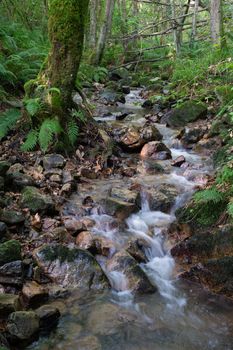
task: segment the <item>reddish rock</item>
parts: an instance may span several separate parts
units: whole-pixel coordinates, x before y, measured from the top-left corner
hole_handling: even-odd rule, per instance
[[[166,145],[159,141],[153,141],[144,145],[142,149],[140,154],[142,158],[150,158],[156,160],[160,160],[171,159],[171,152],[166,146]]]
[[[174,161],[172,161],[171,165],[176,167],[180,167],[182,164],[186,162],[185,157],[181,155],[182,156],[177,157]]]

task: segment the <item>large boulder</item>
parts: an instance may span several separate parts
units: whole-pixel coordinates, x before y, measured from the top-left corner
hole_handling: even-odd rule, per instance
[[[107,263],[107,271],[111,273],[116,272],[120,273],[125,276],[127,281],[126,284],[128,285],[125,287],[135,293],[141,294],[148,293],[153,293],[158,289],[153,285],[152,285],[144,271],[141,268],[135,259],[125,251],[123,250],[116,253]]]
[[[5,318],[11,313],[20,309],[20,305],[19,298],[17,295],[11,294],[1,294],[0,292],[0,319]]]
[[[207,114],[207,105],[204,103],[197,101],[191,100],[193,101],[187,101],[170,111],[165,117],[163,121],[164,121],[171,127],[183,127],[187,125],[188,123],[193,122],[201,118],[205,118]]]
[[[0,245],[0,266],[12,262],[12,261],[21,260],[21,246],[19,242],[15,240],[10,240],[1,244]]]
[[[122,127],[119,129],[114,130],[114,138],[116,142],[120,145],[122,149],[128,152],[135,152],[140,151],[143,146],[148,142],[153,141],[158,141],[162,140],[162,136],[158,130],[158,129],[153,126],[149,125],[146,125],[142,127],[130,126],[131,127],[127,126]]]
[[[171,152],[164,143],[163,143],[159,141],[153,141],[144,145],[141,151],[140,156],[143,158],[149,158],[155,160],[163,160],[170,159],[172,158],[171,153]]]
[[[49,245],[45,245],[38,249],[33,253],[35,259],[38,265],[47,276],[55,282],[63,286],[70,287],[77,287],[89,290],[89,289],[100,290],[107,288],[109,285],[107,279],[100,266],[92,255],[88,251],[77,248],[73,248],[58,244],[51,244]]]
[[[55,210],[55,206],[52,199],[49,195],[42,194],[37,188],[28,186],[30,187],[25,187],[25,188],[22,192],[21,205],[23,208],[27,208],[34,214],[38,212],[47,214],[49,213],[53,213]]]
[[[9,337],[9,342],[15,344],[25,345],[28,344],[37,338],[39,331],[39,318],[35,312],[31,311],[18,311],[11,313],[8,318],[7,325],[7,330],[10,336]]]
[[[39,318],[39,322],[40,332],[47,333],[52,329],[57,326],[60,316],[60,311],[56,307],[49,305],[44,305],[39,308],[35,310],[36,313]]]

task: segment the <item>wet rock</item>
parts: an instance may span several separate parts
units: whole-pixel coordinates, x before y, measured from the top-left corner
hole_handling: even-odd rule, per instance
[[[151,174],[164,173],[164,171],[165,171],[163,167],[152,159],[145,159],[142,161],[142,165],[144,169],[145,169],[148,174]]]
[[[126,68],[122,67],[115,69],[111,72],[109,78],[111,79],[109,80],[117,81],[123,79],[128,79],[129,77],[129,72]]]
[[[14,210],[6,209],[1,210],[0,208],[0,220],[9,225],[21,224],[22,223],[26,220],[25,219],[24,215],[20,212]]]
[[[0,334],[0,350],[9,350],[10,348],[10,347],[5,335],[1,333]]]
[[[106,214],[113,216],[119,220],[122,221],[125,219],[138,209],[136,203],[129,202],[124,200],[112,197],[107,197],[104,203],[104,206]]]
[[[39,322],[40,332],[44,333],[48,333],[52,329],[56,327],[59,321],[60,316],[60,312],[59,309],[53,306],[49,305],[44,305],[39,308],[35,310],[35,312],[39,318]]]
[[[86,178],[91,179],[92,179],[92,180],[97,178],[98,176],[98,174],[93,170],[89,168],[82,168],[81,171],[81,175]]]
[[[44,272],[47,276],[60,285],[72,287],[78,287],[89,290],[89,289],[100,290],[108,288],[108,281],[101,268],[92,255],[87,251],[77,248],[73,248],[58,244],[52,244],[48,245],[45,245],[33,252],[33,255],[38,265]]]
[[[95,334],[104,336],[116,334],[119,330],[119,326],[132,320],[132,316],[126,314],[126,311],[121,309],[116,305],[108,303],[104,303],[99,307],[98,305],[93,307],[89,315],[88,320],[88,327],[91,331],[91,332]]]
[[[74,236],[77,236],[78,234],[79,233],[87,229],[86,228],[86,227],[81,219],[77,219],[74,217],[68,217],[63,219],[64,225],[67,230],[67,231],[72,232],[70,233]]]
[[[178,192],[175,186],[167,184],[164,184],[152,187],[151,187],[144,189],[144,190],[143,194],[140,194],[138,198],[138,204],[140,204],[142,200],[141,195],[147,199],[149,204],[149,206],[152,211],[156,211],[169,212],[172,206],[174,205]]]
[[[78,340],[78,349],[81,350],[101,350],[102,348],[100,343],[97,337],[96,337],[92,335],[88,335],[90,336],[86,336]]]
[[[125,94],[129,94],[130,92],[130,87],[125,85],[123,85],[122,88],[122,92]]]
[[[35,183],[32,177],[23,173],[17,172],[13,172],[9,174],[6,179],[6,184],[8,188],[18,191],[19,190],[21,190],[27,186],[33,186]]]
[[[27,208],[31,211],[29,212],[36,214],[37,212],[49,214],[49,213],[53,213],[55,210],[55,206],[52,199],[49,195],[42,194],[37,188],[33,187],[27,187],[22,191],[21,205],[23,208]]]
[[[50,176],[50,181],[53,182],[58,183],[58,184],[62,182],[61,176],[56,174],[54,174]]]
[[[158,130],[153,126],[148,125],[140,128],[133,126],[127,127],[129,126],[123,127],[115,131],[115,135],[114,136],[115,140],[125,151],[129,152],[133,152],[140,151],[144,144],[150,141],[158,141],[162,139],[162,136]]]
[[[143,102],[142,107],[143,108],[152,108],[153,106],[153,102],[151,100],[147,100]]]
[[[197,127],[190,129],[186,130],[185,133],[181,139],[182,143],[187,147],[188,147],[188,145],[196,143],[202,138],[207,130],[207,127],[203,126],[205,127]]]
[[[121,93],[114,91],[113,91],[108,88],[107,88],[101,92],[100,95],[101,99],[104,100],[105,103],[110,104],[115,104],[117,102],[125,103],[125,98]]]
[[[7,231],[7,227],[5,223],[4,222],[0,222],[0,239],[4,236]]]
[[[4,179],[1,175],[0,177],[0,191],[4,191],[5,183]]]
[[[43,166],[45,170],[48,170],[54,168],[60,168],[64,167],[65,163],[65,159],[62,155],[58,154],[52,154],[50,155],[46,155],[43,159]]]
[[[127,282],[127,289],[132,290],[132,292],[140,294],[149,293],[153,293],[158,289],[152,285],[144,271],[141,268],[135,259],[125,251],[120,251],[113,256],[107,263],[107,268],[108,272],[119,272],[126,276]]]
[[[104,237],[99,237],[93,234],[89,231],[84,231],[80,233],[79,234],[76,239],[76,243],[81,249],[85,249],[89,251],[94,255],[99,254],[97,255],[109,256],[115,249],[113,244],[111,241]]]
[[[12,261],[21,260],[21,246],[19,242],[15,240],[10,240],[6,242],[1,244],[0,245],[0,266],[12,262]]]
[[[0,267],[0,283],[3,285],[11,285],[19,287],[22,286],[23,282],[23,268],[22,261],[18,260],[20,261],[14,261],[7,263]]]
[[[145,252],[146,250],[146,249],[150,248],[150,246],[148,242],[146,240],[138,238],[139,239],[134,240],[129,242],[127,248],[126,246],[126,250],[137,262],[141,263],[145,263],[148,262],[148,259]]]
[[[9,342],[15,344],[19,344],[17,343],[24,345],[28,344],[34,340],[38,337],[39,329],[39,318],[34,311],[17,311],[12,313],[11,313],[8,318],[7,325],[7,330],[10,336],[9,337]]]
[[[1,294],[0,292],[0,319],[5,318],[10,314],[15,311],[19,310],[20,306],[19,298],[17,295],[9,294]]]
[[[186,125],[190,122],[193,122],[201,118],[205,118],[207,114],[207,105],[201,102],[192,100],[193,101],[189,101],[185,102],[179,106],[172,110],[166,115],[165,116],[163,121],[164,121],[171,127],[182,127]]]
[[[61,195],[65,195],[63,194],[70,195],[72,193],[73,187],[72,189],[72,185],[71,183],[67,183],[63,185],[60,192]]]
[[[10,167],[11,165],[9,162],[5,161],[0,161],[0,176],[3,176],[3,178]]]
[[[166,145],[161,142],[157,141],[153,141],[144,145],[141,151],[140,156],[143,158],[150,158],[156,160],[161,160],[170,159],[172,158],[171,153],[171,152],[167,147]]]
[[[63,179],[62,180],[63,184],[71,183],[73,181],[73,177],[70,171],[67,171],[63,170],[62,175]]]
[[[229,297],[233,297],[233,256],[227,256],[217,259],[211,259],[193,266],[189,271],[183,273],[180,277],[191,280],[197,283],[201,283],[203,286],[207,287],[212,291],[216,293],[223,294]]]
[[[48,299],[48,291],[45,287],[38,284],[37,282],[33,281],[28,281],[23,285],[22,294],[22,299],[25,306],[31,308],[31,307],[35,307],[39,305]]]
[[[182,156],[177,157],[174,161],[172,161],[171,165],[176,167],[180,167],[182,164],[186,162],[185,157],[181,155]]]

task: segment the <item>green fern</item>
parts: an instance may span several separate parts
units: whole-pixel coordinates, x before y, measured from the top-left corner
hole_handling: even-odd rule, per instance
[[[56,119],[45,119],[40,128],[38,138],[40,147],[42,150],[42,151],[46,152],[49,146],[53,141],[54,137],[61,133],[62,129],[60,124],[58,120]]]
[[[223,168],[218,175],[216,179],[216,183],[221,184],[225,183],[229,183],[233,184],[233,169],[227,166],[224,166]]]
[[[26,109],[29,114],[29,115],[33,117],[41,108],[41,102],[40,98],[34,98],[32,99],[28,99],[25,101],[25,105]]]
[[[0,116],[0,140],[7,135],[8,132],[12,129],[13,129],[16,123],[19,119],[21,115],[21,114],[20,110],[16,109],[9,109]]]
[[[32,151],[35,147],[38,141],[38,137],[39,133],[38,130],[31,130],[28,134],[26,139],[24,143],[21,147],[21,150],[25,152]]]
[[[228,214],[231,218],[232,220],[233,218],[233,200],[231,200],[228,204],[227,208],[227,212]]]
[[[73,118],[70,118],[70,119],[67,124],[67,133],[68,139],[71,145],[73,146],[77,140],[79,132],[79,130],[78,126],[76,122]]]
[[[224,199],[223,193],[219,192],[215,187],[212,187],[212,188],[201,191],[196,193],[194,196],[195,203],[200,203],[207,204],[210,202],[214,203],[212,204],[217,204],[223,201]]]

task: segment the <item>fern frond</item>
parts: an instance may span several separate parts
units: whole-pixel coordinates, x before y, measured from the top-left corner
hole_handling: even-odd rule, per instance
[[[222,202],[224,200],[224,196],[223,193],[219,192],[215,187],[211,187],[213,188],[208,189],[198,192],[194,195],[194,199],[196,203],[207,203],[211,202],[215,204]]]
[[[227,212],[229,216],[233,219],[233,200],[229,202],[227,208]]]
[[[41,107],[41,103],[40,98],[35,98],[31,99],[27,99],[25,102],[25,105],[26,109],[29,114],[29,115],[33,117],[40,109]]]
[[[28,134],[26,139],[22,146],[21,145],[21,150],[25,152],[26,152],[30,151],[34,149],[38,141],[38,130],[31,130]]]
[[[9,109],[9,110],[3,113],[0,117],[0,140],[7,135],[8,131],[12,129],[15,125],[16,123],[19,119],[21,115],[21,114],[20,110],[16,109]]]
[[[58,120],[56,119],[45,119],[40,128],[39,135],[38,134],[39,144],[43,152],[47,151],[47,150],[49,146],[52,142],[55,136],[59,134],[62,130],[61,126]]]
[[[76,122],[72,117],[68,122],[67,125],[67,133],[68,139],[72,146],[74,145],[77,140],[79,132],[79,129]]]

